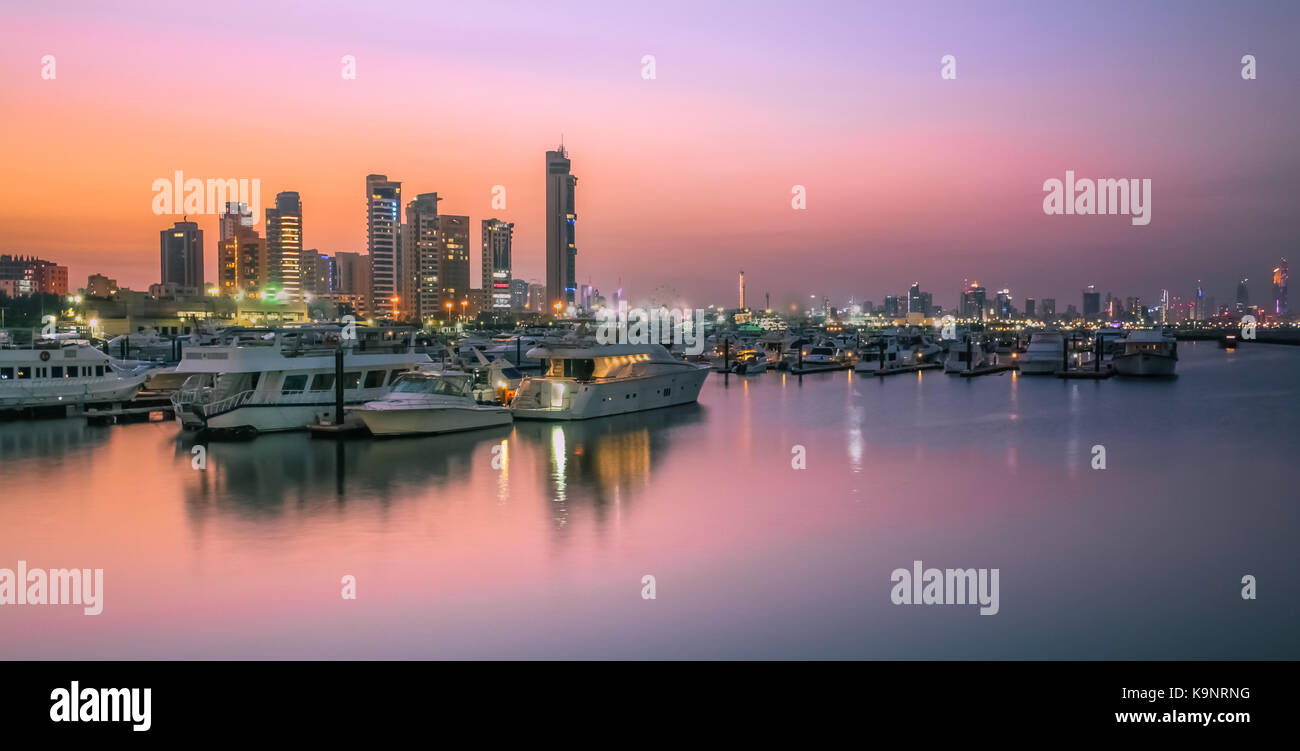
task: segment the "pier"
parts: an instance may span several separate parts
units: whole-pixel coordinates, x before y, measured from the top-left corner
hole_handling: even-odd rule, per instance
[[[1019,368],[1014,364],[1001,364],[997,365],[983,367],[970,370],[960,371],[959,374],[962,378],[969,378],[1017,370]]]
[[[903,373],[912,373],[934,369],[940,369],[944,366],[940,363],[919,363],[921,364],[906,365],[893,368],[883,369],[879,369],[875,371],[856,371],[866,375],[875,375],[881,377]]]

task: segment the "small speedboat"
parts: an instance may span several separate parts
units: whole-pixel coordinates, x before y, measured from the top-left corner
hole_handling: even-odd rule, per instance
[[[760,374],[766,371],[768,366],[768,358],[762,350],[743,350],[737,353],[736,360],[731,369],[736,375],[751,375]]]
[[[349,409],[349,413],[359,418],[375,436],[389,436],[434,434],[495,427],[508,424],[513,420],[510,410],[501,406],[481,404],[473,398],[473,376],[468,373],[411,371],[400,375],[387,396]]]

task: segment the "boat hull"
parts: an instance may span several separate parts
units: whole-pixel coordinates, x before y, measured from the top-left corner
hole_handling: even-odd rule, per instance
[[[510,411],[503,408],[470,408],[445,407],[420,409],[385,409],[377,410],[358,408],[349,412],[361,420],[372,434],[378,436],[422,435],[455,432],[495,427],[508,424],[513,420]]]
[[[529,392],[517,396],[510,408],[515,418],[549,420],[580,420],[681,405],[696,402],[702,386],[710,371],[706,366],[689,370],[601,383],[588,383],[566,380],[538,379],[529,385]]]
[[[1021,358],[1018,363],[1018,371],[1024,375],[1052,375],[1063,368],[1063,356],[1058,352],[1055,357],[1033,358]]]
[[[1116,355],[1111,361],[1117,374],[1128,376],[1159,377],[1170,377],[1175,375],[1176,364],[1177,360],[1174,356],[1151,353]]]

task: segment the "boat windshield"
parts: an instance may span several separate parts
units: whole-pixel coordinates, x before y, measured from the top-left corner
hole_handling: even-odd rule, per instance
[[[546,372],[547,377],[573,378],[579,380],[590,380],[595,372],[595,361],[591,359],[580,359],[554,358],[549,360]]]
[[[464,396],[468,394],[470,389],[470,376],[454,376],[422,377],[406,376],[400,378],[393,387],[393,392],[398,393]]]

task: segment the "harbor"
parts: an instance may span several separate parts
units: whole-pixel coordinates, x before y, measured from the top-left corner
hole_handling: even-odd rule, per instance
[[[1265,344],[1227,351],[1210,341],[1180,343],[1180,378],[1073,381],[1020,375],[961,379],[931,369],[903,378],[875,378],[851,370],[802,375],[776,370],[750,377],[710,375],[693,404],[579,421],[525,421],[479,430],[409,438],[318,441],[305,431],[270,433],[245,441],[201,441],[172,421],[100,426],[75,418],[0,423],[0,450],[7,472],[0,528],[26,540],[31,560],[94,561],[106,570],[106,611],[94,625],[42,609],[16,610],[0,623],[3,657],[170,658],[606,657],[867,657],[887,653],[959,659],[1000,655],[1027,657],[1295,657],[1286,535],[1299,521],[1283,474],[1248,470],[1286,462],[1300,398],[1293,372],[1300,349]],[[1027,572],[1005,582],[997,629],[970,639],[944,640],[952,614],[928,610],[903,616],[864,574],[927,554],[930,545]],[[1235,580],[1244,569],[1269,579],[1276,593],[1245,615],[1183,586],[1184,578]],[[337,584],[344,573],[356,576],[367,610],[341,608]],[[667,620],[636,595],[646,574],[656,575]],[[1158,592],[1166,605],[1134,624],[1131,609]],[[1109,467],[1092,469],[1091,448],[1106,446]],[[1163,550],[1164,566],[1142,567],[1152,546]],[[795,445],[806,449],[806,470],[790,464]],[[1175,408],[1185,414],[1176,431],[1162,427]],[[1256,638],[1228,638],[1245,619]]]

